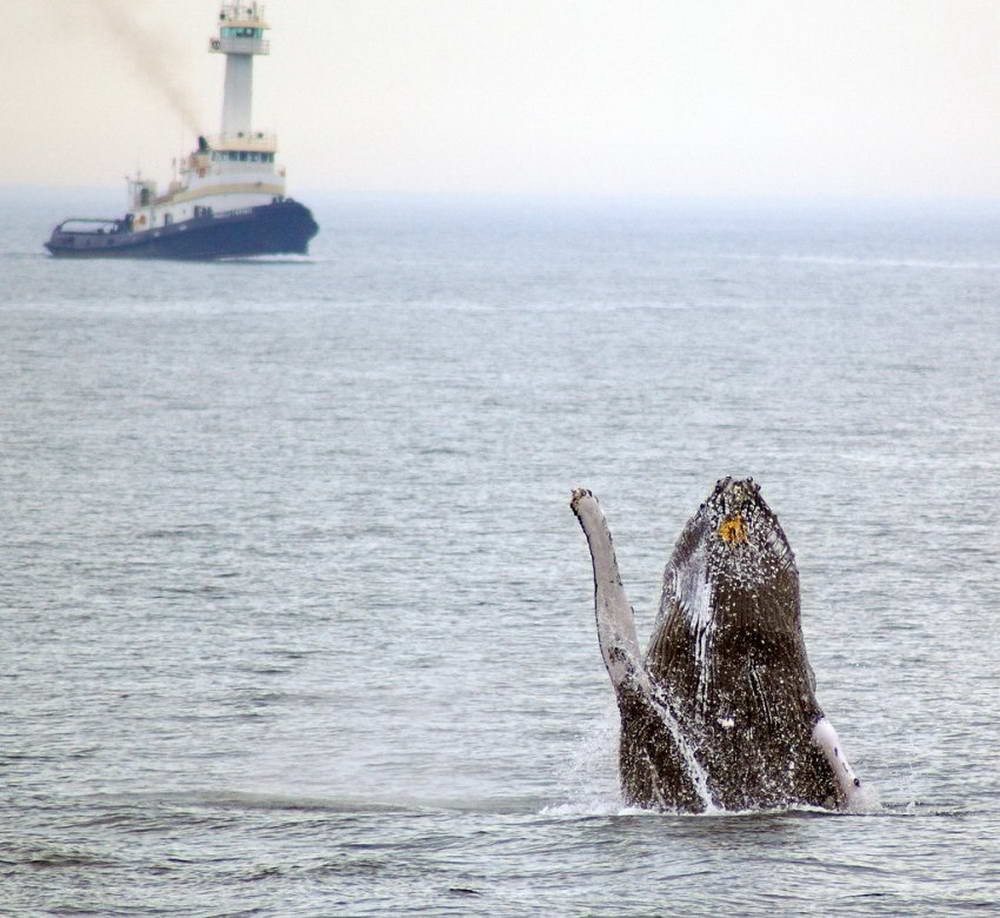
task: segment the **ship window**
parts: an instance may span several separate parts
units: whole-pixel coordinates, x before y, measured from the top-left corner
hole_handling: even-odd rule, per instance
[[[257,162],[258,160],[258,154],[255,152],[250,152],[249,157],[251,162]]]
[[[248,155],[246,151],[240,151],[239,153],[239,157],[240,161],[246,161],[247,159],[247,155]]]

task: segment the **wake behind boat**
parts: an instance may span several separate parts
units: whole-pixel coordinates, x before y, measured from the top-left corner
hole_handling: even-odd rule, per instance
[[[71,218],[57,225],[45,246],[53,255],[75,257],[142,257],[192,259],[212,259],[270,254],[307,253],[309,242],[319,230],[309,208],[285,196],[285,169],[276,164],[277,136],[251,129],[253,56],[270,53],[262,4],[244,2],[223,2],[219,18],[219,36],[210,40],[210,51],[227,55],[221,133],[214,137],[199,136],[197,149],[184,159],[164,195],[158,195],[156,182],[139,176],[129,179],[129,211],[121,219]]]

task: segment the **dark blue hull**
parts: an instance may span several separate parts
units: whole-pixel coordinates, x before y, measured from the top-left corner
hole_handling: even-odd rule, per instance
[[[110,231],[64,231],[61,225],[55,229],[45,246],[54,256],[93,258],[121,257],[202,260],[290,253],[307,254],[309,242],[319,229],[309,209],[296,201],[282,200],[265,205],[213,215],[204,215],[150,230],[132,231],[127,229],[123,221],[118,221]]]

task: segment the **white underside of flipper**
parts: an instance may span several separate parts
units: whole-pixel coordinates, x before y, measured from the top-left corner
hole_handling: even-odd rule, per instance
[[[595,611],[600,648],[610,677],[617,690],[629,675],[643,672],[633,612],[621,581],[610,532],[604,514],[596,497],[586,489],[577,489],[573,493],[571,505],[588,540],[593,566],[595,589]]]
[[[850,765],[833,724],[824,716],[815,725],[812,732],[812,741],[820,748],[832,769],[843,799],[842,808],[855,811],[867,808],[869,801],[868,794],[863,790],[861,782]]]

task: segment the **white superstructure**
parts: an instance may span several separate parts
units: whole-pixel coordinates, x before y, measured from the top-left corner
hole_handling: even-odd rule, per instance
[[[218,36],[210,39],[210,51],[226,55],[221,134],[199,138],[198,149],[182,159],[165,195],[158,195],[156,182],[141,178],[129,179],[129,210],[134,230],[150,229],[198,217],[263,205],[285,196],[284,170],[275,164],[277,143],[275,134],[253,129],[252,123],[253,56],[269,54],[269,42],[263,38],[267,28],[263,5],[251,0],[222,3],[218,24]]]
[[[220,16],[219,36],[211,40],[210,47],[213,52],[226,54],[225,85],[222,118],[222,136],[241,136],[251,131],[253,68],[253,56],[269,54],[269,42],[264,39],[263,34],[268,27],[263,18],[263,8],[255,2],[229,2],[223,4]]]

